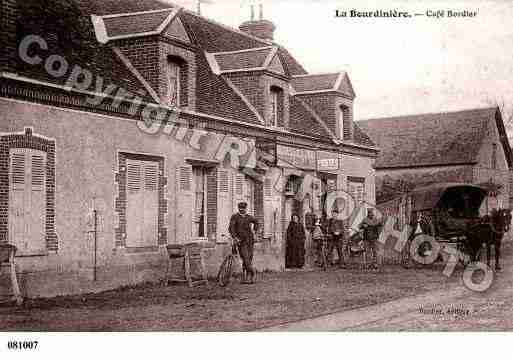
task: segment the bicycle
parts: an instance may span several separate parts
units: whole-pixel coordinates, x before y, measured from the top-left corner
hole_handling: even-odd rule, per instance
[[[318,261],[318,265],[325,271],[327,271],[329,265],[328,262],[327,243],[327,239],[325,236],[321,239],[320,248],[320,264]]]
[[[231,252],[223,261],[218,272],[217,280],[220,286],[223,287],[227,286],[230,282],[233,274],[234,268],[234,263],[238,255],[238,245],[236,240],[232,239],[231,242]]]

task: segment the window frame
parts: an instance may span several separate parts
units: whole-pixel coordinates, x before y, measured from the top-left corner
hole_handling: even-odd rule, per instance
[[[46,196],[45,221],[45,231],[46,251],[45,255],[59,252],[59,239],[57,235],[55,226],[56,220],[55,189],[56,189],[56,143],[55,139],[33,134],[33,127],[25,127],[23,131],[18,132],[4,133],[0,134],[0,166],[8,170],[6,171],[0,171],[0,244],[5,243],[9,243],[10,238],[9,229],[9,225],[10,221],[9,214],[10,203],[9,199],[10,193],[9,181],[10,169],[10,149],[22,148],[38,150],[46,153],[45,172],[45,183],[43,190]]]
[[[177,58],[169,57],[166,66],[166,84],[167,86],[166,103],[169,107],[170,106],[180,107],[182,96],[181,90],[182,82],[183,60]],[[175,95],[172,99],[170,94],[171,84],[171,79],[174,78],[176,82],[175,87]],[[172,72],[174,72],[174,77],[171,76]],[[173,69],[176,71],[171,71]]]
[[[339,139],[343,140],[344,138],[344,129],[345,113],[344,108],[343,106],[339,106],[338,113],[338,120],[337,124],[338,128],[338,133]]]
[[[193,234],[191,237],[191,241],[208,241],[208,172],[209,168],[205,166],[192,165],[192,174],[194,190],[194,197],[193,201],[194,205],[193,211],[194,215],[193,220]],[[203,196],[202,203],[202,213],[199,213],[196,207],[198,205],[197,198],[198,191],[197,190],[197,171],[201,171],[202,182],[203,186],[202,192]],[[199,236],[200,230],[200,225],[201,221],[195,219],[198,214],[203,216],[203,230],[204,236]]]
[[[270,86],[270,126],[277,128],[282,128],[285,126],[280,126],[280,120],[284,121],[283,116],[280,110],[280,108],[283,112],[284,102],[283,104],[284,98],[284,91],[281,87],[274,85]]]
[[[118,185],[117,193],[119,194],[115,200],[115,211],[118,216],[118,225],[115,229],[115,248],[124,249],[129,253],[150,252],[158,250],[158,247],[167,245],[168,241],[168,229],[166,225],[165,217],[168,212],[168,201],[166,197],[167,185],[167,177],[165,177],[165,161],[164,156],[121,151],[118,151],[118,171],[115,175],[115,181]],[[145,247],[138,248],[134,247],[128,247],[126,242],[127,234],[127,225],[126,221],[127,211],[126,195],[128,190],[127,185],[127,160],[151,161],[158,163],[158,184],[157,182],[158,202],[157,214],[158,216],[157,235],[158,237],[156,247],[149,248]]]

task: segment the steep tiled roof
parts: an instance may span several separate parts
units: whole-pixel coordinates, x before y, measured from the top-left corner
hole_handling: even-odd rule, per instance
[[[38,35],[45,39],[48,45],[48,54],[54,54],[64,57],[71,67],[76,65],[88,70],[96,77],[101,77],[104,87],[113,84],[133,92],[140,91],[142,87],[139,81],[114,54],[110,47],[98,43],[88,13],[84,14],[84,10],[91,9],[83,5],[93,6],[94,2],[82,0],[78,1],[72,1],[52,0],[53,6],[48,6],[48,2],[22,1],[18,2],[20,20],[17,35],[21,38],[27,35]],[[29,65],[20,60],[16,69],[18,75],[63,86],[67,80],[67,76],[57,77],[52,76],[44,69],[44,63],[37,65]],[[143,96],[148,100],[150,96]]]
[[[292,96],[290,98],[290,112],[289,125],[292,131],[297,132],[303,134],[311,135],[322,138],[330,138],[331,136],[318,122],[309,112],[300,101],[296,97]]]
[[[292,85],[297,94],[304,94],[324,92],[337,92],[353,98],[356,96],[350,80],[346,72],[338,72],[340,73],[318,74],[297,75],[292,78]]]
[[[340,75],[339,73],[334,73],[332,74],[309,75],[303,76],[297,76],[292,79],[292,84],[295,90],[298,92],[314,91],[334,89],[337,81]]]
[[[372,147],[376,146],[376,145],[368,135],[359,127],[357,123],[354,123],[354,141],[355,143],[367,146],[372,146]]]
[[[265,47],[265,48],[250,50],[251,51],[235,52],[230,52],[218,53],[213,55],[215,58],[219,66],[221,71],[225,71],[243,69],[249,69],[260,68],[264,66],[267,59],[272,49],[271,47]]]
[[[178,7],[166,1],[154,0],[46,0],[55,6],[45,6],[37,2],[19,2],[21,15],[19,36],[26,34],[37,34],[45,38],[49,46],[48,53],[62,55],[71,66],[76,65],[93,72],[94,77],[102,77],[102,89],[112,84],[138,94],[151,101],[153,97],[139,92],[146,87],[142,84],[144,76],[139,75],[116,55],[112,48],[98,41],[98,30],[92,22],[99,18],[107,40],[128,35],[138,35],[160,31],[169,19],[179,18],[191,42],[192,48],[197,47],[196,63],[197,67],[197,90],[196,111],[229,119],[257,124],[262,124],[248,104],[223,76],[212,71],[207,56],[212,53],[221,71],[264,67],[279,60],[286,76],[305,75],[306,71],[286,49],[274,43],[260,39],[199,16],[187,10],[178,11]],[[290,111],[290,124],[292,132],[315,136],[327,142],[332,137],[315,116],[292,96]],[[66,76],[58,78],[48,75],[43,66],[22,65],[16,70],[19,75],[61,85],[65,84]],[[335,86],[340,74],[335,74],[326,78],[321,75],[305,77],[314,84],[314,89]],[[355,143],[370,144],[369,139],[360,131],[355,130]],[[305,81],[302,89],[309,89]],[[152,38],[142,39],[151,43]]]
[[[172,12],[172,9],[162,11],[145,13],[133,15],[129,15],[103,18],[107,34],[110,37],[114,37],[124,35],[145,33],[155,31],[157,30]]]
[[[86,14],[105,15],[116,14],[120,14],[166,9],[173,6],[168,2],[156,0],[75,0]]]
[[[275,45],[263,40],[258,39],[236,30],[198,16],[188,11],[183,11],[179,16],[183,21],[185,26],[189,28],[190,32],[193,33],[199,47],[210,53],[226,52],[260,48]],[[293,58],[287,50],[279,46],[278,53],[289,74],[294,75],[306,74],[306,70]]]
[[[497,108],[486,108],[455,112],[407,116],[376,119],[356,122],[372,139],[381,148],[381,152],[376,162],[376,168],[416,167],[420,166],[462,164],[474,163],[484,137],[486,127],[490,121],[496,121]],[[508,144],[505,148],[506,155],[510,157],[511,152]]]

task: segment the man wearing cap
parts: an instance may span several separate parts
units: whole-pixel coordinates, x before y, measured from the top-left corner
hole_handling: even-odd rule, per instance
[[[359,227],[363,230],[363,236],[367,254],[369,254],[372,261],[372,267],[378,270],[381,265],[381,259],[378,255],[377,240],[378,240],[382,225],[382,222],[376,217],[372,208],[367,208],[367,216],[364,218]]]
[[[328,239],[328,257],[331,261],[333,250],[336,248],[339,259],[338,265],[341,267],[345,267],[345,259],[344,257],[347,252],[348,246],[348,240],[346,224],[343,220],[339,218],[339,213],[337,209],[333,209],[332,213],[332,217],[328,221],[327,229]]]
[[[229,230],[230,235],[237,241],[239,249],[239,253],[243,263],[243,283],[248,284],[253,284],[255,281],[255,274],[252,266],[254,243],[254,232],[258,229],[258,224],[257,220],[246,212],[248,203],[242,202],[238,204],[239,213],[233,214],[230,221]]]

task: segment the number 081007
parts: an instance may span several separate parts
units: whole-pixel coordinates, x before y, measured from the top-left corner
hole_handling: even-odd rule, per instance
[[[11,350],[33,350],[37,349],[38,345],[38,341],[8,341],[7,347]]]

